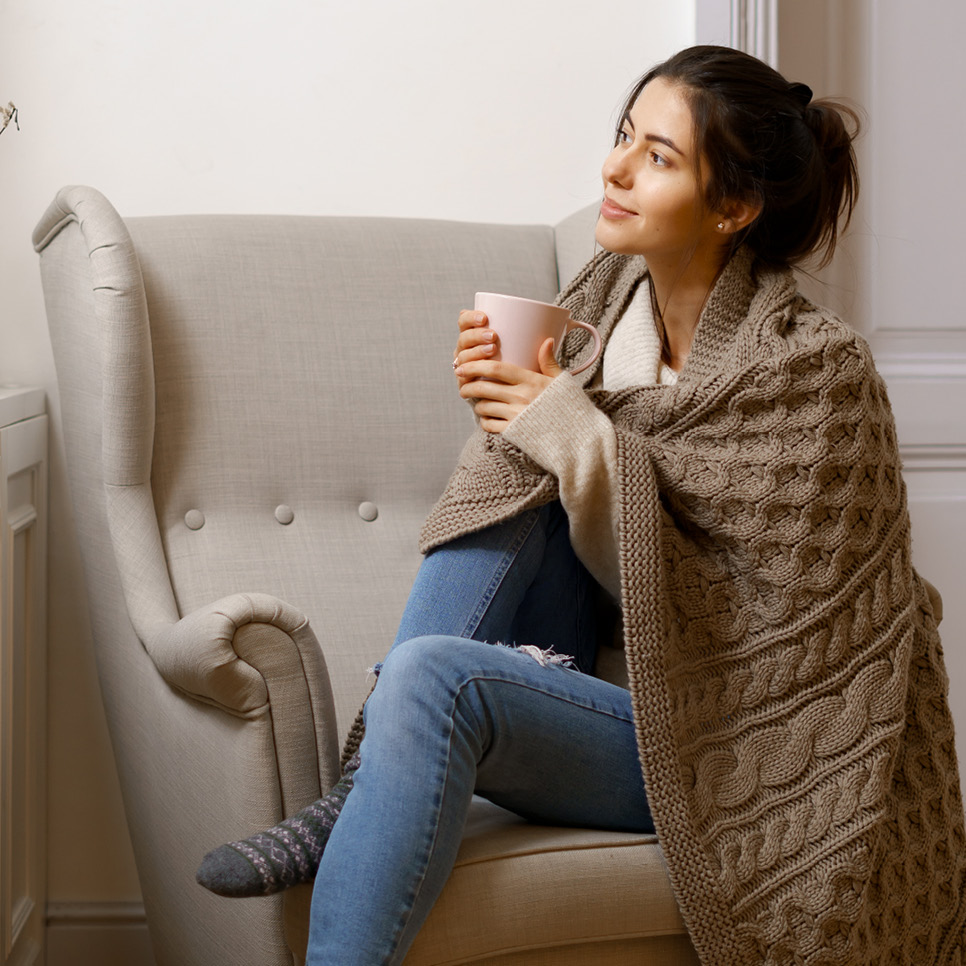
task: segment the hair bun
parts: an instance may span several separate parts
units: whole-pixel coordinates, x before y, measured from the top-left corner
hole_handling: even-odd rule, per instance
[[[813,96],[812,90],[807,84],[796,82],[789,85],[789,93],[800,105],[802,109],[808,106]]]

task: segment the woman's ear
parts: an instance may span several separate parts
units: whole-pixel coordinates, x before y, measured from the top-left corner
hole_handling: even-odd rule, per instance
[[[719,219],[717,226],[719,231],[729,234],[736,233],[747,227],[757,218],[761,211],[761,205],[742,201],[729,201],[719,212]]]

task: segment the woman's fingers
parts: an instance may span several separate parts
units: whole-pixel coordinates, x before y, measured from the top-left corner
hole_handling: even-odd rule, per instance
[[[454,368],[461,397],[470,401],[483,429],[489,432],[498,433],[545,389],[556,373],[546,361],[547,351],[552,351],[552,340],[548,340],[551,350],[544,346],[541,351],[541,373],[493,359],[499,344],[498,336],[488,326],[485,314],[477,311],[465,310],[459,314],[459,334],[454,355]]]
[[[552,380],[551,376],[500,361],[482,360],[458,365],[456,372],[461,397],[473,402],[473,407],[483,429],[490,432],[499,433],[541,393]]]
[[[468,310],[464,310],[459,317],[460,334],[458,338],[454,358],[457,365],[477,360],[492,358],[497,351],[498,339],[497,335],[487,327],[485,314]]]
[[[487,326],[487,318],[485,313],[473,310],[462,310],[459,315],[458,320],[459,327],[461,332],[467,329],[482,327]]]
[[[550,377],[524,368],[500,361],[482,360],[459,365],[456,370],[456,374],[460,381],[460,394],[465,398],[486,398],[509,403],[532,401],[551,381]]]
[[[480,421],[481,428],[489,432],[502,432],[503,428],[523,409],[522,404],[515,404],[488,399],[476,399],[472,400],[474,412]]]
[[[472,330],[461,334],[458,340],[455,356],[459,363],[469,362],[474,360],[490,358],[496,353],[498,341],[496,334],[487,328],[482,330]]]
[[[493,394],[482,397],[471,396],[467,397],[472,401],[474,411],[479,419],[481,427],[488,432],[502,432],[506,425],[525,409],[529,399],[512,393],[512,387],[503,386],[497,389]]]
[[[540,375],[522,367],[507,362],[485,358],[458,361],[457,376],[467,380],[482,380],[496,384],[522,384],[532,382],[534,376]]]
[[[479,379],[467,379],[461,375],[462,383],[459,390],[461,396],[466,399],[494,400],[503,403],[508,403],[520,398],[519,392],[515,391],[516,387],[498,382],[490,382]]]

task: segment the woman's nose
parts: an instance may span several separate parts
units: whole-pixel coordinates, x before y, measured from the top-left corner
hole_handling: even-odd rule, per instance
[[[624,156],[625,152],[621,151],[618,145],[607,157],[604,162],[602,168],[602,176],[605,183],[615,183],[624,186],[628,176],[628,167]]]

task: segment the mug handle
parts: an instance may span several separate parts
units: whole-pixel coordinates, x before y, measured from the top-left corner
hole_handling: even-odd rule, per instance
[[[568,332],[573,328],[577,327],[585,329],[590,332],[594,339],[595,344],[593,353],[588,360],[576,368],[569,370],[572,375],[576,375],[585,370],[595,362],[601,353],[602,349],[602,340],[599,332],[597,328],[585,322],[579,321],[571,318],[568,322]]]

